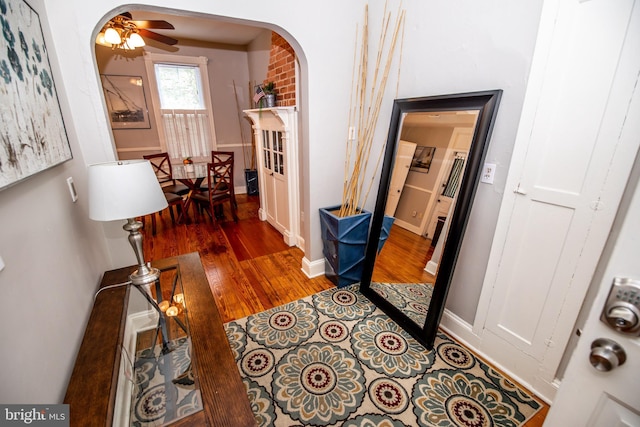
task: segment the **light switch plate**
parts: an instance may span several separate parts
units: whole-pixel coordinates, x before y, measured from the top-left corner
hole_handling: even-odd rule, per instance
[[[485,163],[482,171],[481,178],[481,182],[489,184],[493,184],[495,175],[496,165],[497,164],[489,163]]]
[[[75,188],[74,182],[72,177],[68,177],[66,180],[69,190],[72,200],[74,203],[78,200],[78,196],[77,192]]]

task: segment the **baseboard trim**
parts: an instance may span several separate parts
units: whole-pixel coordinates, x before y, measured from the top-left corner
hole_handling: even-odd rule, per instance
[[[325,263],[324,258],[319,260],[314,261],[310,261],[305,257],[303,257],[302,262],[302,270],[308,278],[313,278],[321,276],[325,273]]]
[[[535,384],[514,373],[513,371],[490,356],[485,352],[486,348],[483,337],[473,333],[472,325],[468,323],[450,311],[445,308],[439,328],[443,331],[450,335],[456,340],[467,347],[490,364],[502,371],[533,393],[548,404],[551,404],[559,386],[559,381],[555,381],[551,384],[538,381]]]
[[[438,268],[438,263],[434,262],[430,260],[425,267],[424,270],[433,275],[436,275]]]

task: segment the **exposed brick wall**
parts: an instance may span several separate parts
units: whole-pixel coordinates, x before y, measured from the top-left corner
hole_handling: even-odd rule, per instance
[[[272,36],[270,58],[267,74],[267,78],[264,83],[272,81],[275,83],[277,106],[296,106],[295,89],[296,82],[295,79],[295,53],[293,49],[286,40],[276,33],[272,31]]]

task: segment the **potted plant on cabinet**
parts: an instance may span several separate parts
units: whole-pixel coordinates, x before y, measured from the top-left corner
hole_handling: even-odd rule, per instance
[[[362,32],[362,43],[359,54],[360,60],[355,87],[352,87],[352,104],[349,116],[349,131],[345,164],[345,176],[342,201],[340,205],[320,209],[321,236],[326,263],[325,275],[340,288],[361,281],[361,279],[372,213],[363,209],[376,175],[377,161],[371,179],[365,187],[365,178],[368,166],[375,162],[369,162],[377,122],[399,33],[403,27],[404,11],[399,11],[390,45],[386,43],[387,32],[382,37],[372,84],[368,82],[369,76],[367,72],[368,52],[368,10],[365,6],[365,25]],[[378,249],[380,252],[395,218],[385,217]],[[381,63],[386,53],[386,63]],[[384,152],[384,143],[379,156]],[[385,45],[388,50],[384,53]]]
[[[263,90],[265,94],[266,104],[266,108],[271,108],[276,106],[276,98],[275,83],[273,82],[269,82],[264,85]]]

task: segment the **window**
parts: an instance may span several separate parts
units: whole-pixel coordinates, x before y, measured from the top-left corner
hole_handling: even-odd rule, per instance
[[[170,158],[175,159],[190,157],[209,157],[211,151],[216,148],[214,126],[206,64],[208,58],[200,57],[187,57],[172,55],[145,54],[145,62],[152,89],[152,95],[161,148],[169,153]]]
[[[199,68],[195,66],[157,63],[154,66],[158,89],[161,109],[167,110],[186,109],[194,110],[199,109],[204,109],[204,103]]]
[[[283,136],[283,132],[279,131],[262,130],[263,138],[263,148],[262,146],[264,161],[264,168],[276,174],[281,175],[285,175],[284,164],[284,155]]]

